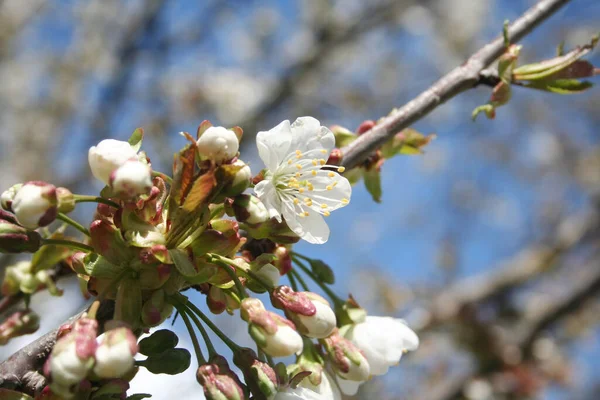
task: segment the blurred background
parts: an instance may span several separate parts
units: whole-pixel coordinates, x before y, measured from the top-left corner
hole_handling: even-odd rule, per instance
[[[482,87],[458,96],[413,126],[421,132],[438,134],[423,156],[400,156],[383,165],[383,202],[376,205],[361,184],[355,187],[350,206],[330,216],[331,239],[323,246],[300,244],[298,251],[325,261],[337,272],[336,290],[342,294],[352,293],[372,314],[402,316],[420,334],[422,346],[384,377],[374,379],[361,388],[359,399],[600,399],[600,217],[600,92],[596,87],[583,94],[569,97],[516,89],[509,105],[498,109],[496,120],[470,120],[471,109],[489,99],[490,89]],[[101,185],[92,179],[87,163],[87,149],[106,137],[125,140],[138,125],[145,129],[144,147],[155,169],[169,172],[173,153],[186,143],[178,131],[194,132],[201,120],[243,128],[242,157],[258,172],[254,135],[260,130],[267,130],[283,120],[311,114],[325,125],[339,124],[354,130],[364,119],[376,119],[401,106],[501,32],[503,20],[513,20],[534,4],[534,0],[322,0],[300,1],[206,0],[62,0],[0,0],[0,161],[1,191],[20,181],[46,180],[79,193],[96,194]],[[521,64],[552,57],[558,44],[564,41],[566,50],[588,41],[600,28],[600,1],[575,0],[523,40]],[[85,305],[74,280],[60,280],[68,301],[35,295],[32,307],[43,316],[39,333],[16,339],[0,349],[0,360],[54,327]],[[131,393],[149,392],[156,398],[202,398],[192,368],[176,377],[139,374],[132,383]],[[234,317],[215,317],[240,342],[247,343],[244,326]],[[88,223],[93,209],[82,207],[76,216]],[[175,325],[183,344],[190,342],[179,320]],[[16,257],[0,256],[1,268],[16,262]],[[587,58],[598,66],[600,59],[597,51]]]

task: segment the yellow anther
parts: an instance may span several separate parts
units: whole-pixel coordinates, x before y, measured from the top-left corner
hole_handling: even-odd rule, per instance
[[[296,205],[300,204],[299,203],[299,199],[295,198],[294,197],[293,203]]]
[[[302,169],[302,165],[300,164],[296,164],[296,168],[300,170]]]
[[[315,159],[312,160],[312,165],[315,166],[317,166],[318,165],[318,161]]]
[[[326,185],[326,190],[332,190],[333,188],[333,186],[332,185],[328,185],[327,187]]]
[[[334,183],[333,181],[333,185],[334,187],[337,186],[338,182],[339,181],[335,181]]]
[[[324,210],[323,215],[326,217],[330,216],[330,212],[329,211],[325,211]]]
[[[298,155],[302,155],[302,152],[299,150],[295,150],[295,154]]]
[[[295,175],[296,178],[298,178],[302,175],[301,174],[300,172],[296,172]]]
[[[347,204],[349,203],[349,200],[345,198],[342,198],[341,201],[341,203],[346,205]]]
[[[304,188],[298,188],[299,193],[302,193],[300,194],[304,193],[305,189],[304,191]]]
[[[314,189],[314,185],[313,187],[312,183],[308,182],[307,184],[308,188],[309,191],[313,191]]]
[[[335,177],[335,173],[330,171],[328,174],[329,177]]]
[[[340,173],[343,173],[345,171],[345,167],[340,167],[336,170]]]
[[[326,160],[322,159],[319,160],[320,165],[324,165],[326,164]]]
[[[328,153],[327,150],[323,149],[322,149],[319,151],[323,154],[327,154]]]
[[[328,208],[327,204],[321,204],[321,208],[325,209]]]
[[[316,170],[312,170],[311,173],[314,177],[315,176],[317,175],[317,171]]]
[[[292,164],[292,159],[291,159],[290,160],[289,159],[287,163],[289,164],[287,165],[290,165]]]
[[[310,207],[311,205],[312,207],[312,199],[308,198],[305,198],[304,201],[306,205]]]
[[[309,212],[307,211],[306,211],[303,213],[305,217],[309,216]]]

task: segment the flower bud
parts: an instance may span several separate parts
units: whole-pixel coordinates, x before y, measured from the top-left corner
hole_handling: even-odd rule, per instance
[[[124,240],[120,230],[114,225],[106,220],[100,219],[92,222],[89,229],[91,237],[91,244],[96,252],[104,257],[113,264],[118,265],[127,260],[131,259],[131,252]]]
[[[98,345],[95,355],[96,362],[94,366],[94,373],[101,378],[120,378],[132,369],[134,365],[134,356],[138,351],[137,340],[129,328],[121,327],[106,332],[97,339]]]
[[[166,295],[163,289],[154,291],[149,299],[143,304],[141,318],[144,325],[148,327],[153,327],[160,324],[170,316],[173,310],[173,306],[166,301]]]
[[[0,324],[0,345],[5,345],[10,339],[24,335],[33,333],[37,331],[39,327],[39,316],[31,310],[21,310],[15,312]]]
[[[24,184],[18,191],[12,201],[11,207],[19,223],[26,228],[33,230],[39,227],[48,225],[55,220],[58,212],[57,205],[58,203],[56,190],[55,186],[44,182],[36,181],[32,181]]]
[[[268,253],[262,254],[250,263],[250,270],[265,283],[273,287],[278,285],[281,276],[279,270],[271,263],[273,260],[273,255]],[[252,278],[250,278],[247,283],[249,289],[257,293],[264,293],[266,289],[263,284]]]
[[[230,206],[233,214],[238,222],[243,222],[252,225],[257,225],[266,222],[270,218],[267,210],[263,203],[255,196],[251,195],[243,194],[236,197]]]
[[[23,185],[24,184],[20,183],[14,185],[10,188],[3,192],[0,196],[0,204],[3,209],[8,211],[12,210],[12,203],[14,198],[16,194]]]
[[[137,160],[129,160],[124,163],[118,168],[111,172],[109,179],[109,184],[116,196],[127,198],[132,198],[139,195],[149,193],[152,188],[152,182],[151,169],[149,165]]]
[[[243,400],[247,398],[244,391],[242,383],[229,367],[225,358],[221,356],[215,356],[211,358],[210,363],[199,367],[196,374],[197,380],[203,387],[206,400]]]
[[[284,246],[277,246],[273,253],[276,257],[276,260],[274,262],[275,267],[280,271],[280,275],[284,275],[288,273],[292,268],[292,260],[288,248]]]
[[[343,337],[336,331],[327,338],[319,340],[325,349],[333,367],[338,376],[346,380],[362,382],[367,380],[370,375],[370,368],[367,360],[358,347],[348,340]]]
[[[300,352],[303,347],[303,342],[302,338],[295,329],[294,323],[272,312],[267,311],[261,301],[255,298],[247,298],[242,301],[241,308],[241,317],[249,323],[249,333],[259,346],[265,353],[274,357],[283,357],[292,355]]]
[[[94,355],[97,347],[96,338],[98,326],[96,319],[82,318],[73,323],[71,332],[58,339],[46,364],[45,371],[52,379],[50,386],[53,392],[61,395],[67,398],[72,397],[73,392],[77,389],[77,385],[84,379],[92,367],[94,362]]]
[[[238,138],[234,132],[223,127],[210,127],[205,131],[204,131],[197,141],[198,150],[200,154],[219,163],[229,160],[236,156],[239,148],[239,142]]]
[[[250,186],[251,180],[252,175],[250,167],[243,161],[238,159],[231,165],[234,167],[239,168],[235,173],[232,181],[227,183],[223,189],[222,192],[225,196],[230,197],[234,197],[242,193]]]
[[[33,273],[31,261],[23,261],[7,268],[6,269],[5,276],[3,281],[1,290],[3,295],[8,296],[14,295],[20,292],[28,294],[32,294],[42,287],[46,286],[53,295],[60,295],[61,293],[55,286],[48,272],[44,270]]]
[[[323,297],[311,292],[294,292],[289,286],[279,286],[272,291],[271,298],[274,306],[283,310],[288,318],[294,322],[299,332],[309,337],[316,338],[325,338],[331,334],[336,327],[336,317],[328,302]]]
[[[20,226],[10,222],[5,219],[0,219],[0,253],[8,253],[35,252],[41,247],[42,241],[40,234],[35,231],[30,231]]]
[[[108,139],[101,141],[97,146],[93,146],[89,149],[88,156],[88,160],[93,176],[107,185],[109,184],[109,180],[112,172],[129,160],[133,160],[137,159],[137,153],[128,142],[120,141],[112,139]]]
[[[56,191],[58,203],[58,211],[62,213],[68,213],[74,210],[76,205],[75,198],[72,192],[66,188],[62,187],[57,187]]]
[[[242,372],[244,376],[244,381],[255,398],[259,399],[263,398],[270,399],[274,397],[278,390],[278,381],[276,372],[268,364],[260,361],[257,357],[255,352],[249,348],[241,348],[234,353],[233,360],[235,364]]]

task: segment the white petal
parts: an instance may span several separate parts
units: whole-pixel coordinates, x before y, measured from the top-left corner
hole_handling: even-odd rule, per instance
[[[278,195],[273,183],[270,179],[266,179],[255,185],[254,190],[257,196],[265,206],[269,214],[269,218],[276,218],[278,222],[281,222],[281,216],[280,211],[282,207],[282,202]]]
[[[271,171],[275,171],[278,165],[287,157],[292,140],[292,135],[289,121],[285,120],[275,127],[268,131],[262,131],[258,133],[256,138],[259,155],[267,168]]]
[[[317,386],[312,385],[309,379],[303,379],[300,384],[300,386],[305,387],[323,396],[328,400],[342,400],[342,396],[339,389],[337,385],[331,376],[327,371],[323,371],[321,377],[321,383]]]
[[[313,244],[322,244],[328,241],[330,232],[329,228],[323,217],[318,213],[313,210],[308,211],[308,215],[301,217],[298,214],[287,202],[282,213],[284,218],[290,229],[304,240]]]
[[[314,189],[307,194],[313,201],[315,209],[321,208],[321,204],[327,205],[326,211],[332,211],[342,207],[348,204],[351,198],[351,194],[352,190],[349,181],[344,177],[335,172],[333,177],[330,176],[331,171],[319,170],[315,176],[306,177],[305,179],[312,184]]]
[[[351,396],[355,395],[357,393],[360,386],[363,382],[352,381],[343,379],[336,375],[336,379],[340,389],[342,393],[346,395]]]
[[[288,388],[284,391],[280,392],[275,396],[274,400],[329,400],[331,399],[311,390],[300,386],[295,388]]]
[[[299,150],[303,152],[315,149],[322,149],[326,150],[325,158],[327,158],[329,154],[335,145],[335,138],[332,132],[327,127],[321,126],[319,121],[312,117],[301,117],[296,119],[291,126],[291,130],[293,135],[293,141],[290,148],[292,151]]]

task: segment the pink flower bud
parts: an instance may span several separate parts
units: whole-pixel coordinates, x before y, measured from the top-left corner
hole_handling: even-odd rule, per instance
[[[95,355],[96,362],[94,366],[94,373],[102,378],[120,378],[132,369],[134,365],[134,356],[138,351],[137,340],[129,328],[121,327],[106,332],[97,339],[98,345]]]
[[[34,230],[39,227],[48,225],[55,220],[58,212],[57,205],[58,203],[56,190],[55,186],[44,182],[36,181],[32,181],[24,184],[17,192],[12,202],[11,207],[19,223],[26,228]]]
[[[6,319],[0,326],[0,345],[5,345],[10,339],[24,335],[36,332],[39,327],[39,316],[31,310],[21,310],[15,312]]]
[[[102,141],[96,146],[90,147],[88,155],[88,160],[93,175],[108,186],[111,173],[122,165],[127,161],[133,159],[137,159],[137,152],[133,149],[129,143],[112,139],[107,139]]]
[[[242,301],[241,308],[241,317],[249,323],[249,332],[260,348],[266,353],[274,357],[283,357],[292,355],[301,352],[303,347],[303,340],[296,330],[294,324],[290,321],[272,312],[267,311],[261,301],[255,298],[247,298]]]
[[[231,159],[236,156],[239,148],[239,142],[238,138],[234,132],[223,127],[210,127],[203,132],[197,141],[198,150],[201,155],[214,161],[220,163]]]
[[[335,371],[340,377],[346,380],[361,382],[366,381],[370,375],[370,369],[368,361],[358,347],[351,342],[340,335],[336,328],[333,334],[326,338],[319,341],[324,347]]]
[[[0,253],[8,253],[35,252],[41,247],[42,239],[38,232],[28,230],[7,220],[3,213],[7,213],[0,209]]]
[[[257,398],[265,398],[270,399],[278,392],[278,381],[276,373],[268,364],[259,360],[253,350],[249,348],[242,348],[234,353],[233,361],[243,373],[245,382],[252,394]]]
[[[199,367],[196,374],[197,380],[203,387],[205,396],[207,400],[243,400],[247,398],[244,391],[242,383],[229,367],[225,358],[221,356],[215,356],[211,358],[210,363]]]
[[[152,182],[151,169],[149,165],[140,161],[135,160],[126,161],[126,162],[111,173],[109,179],[109,185],[117,196],[127,198],[131,198],[143,194],[148,194],[152,188]]]
[[[281,275],[287,274],[292,268],[292,260],[288,249],[284,246],[277,246],[273,253],[277,258],[274,262],[275,267],[277,267]]]
[[[309,337],[316,338],[326,338],[333,332],[336,327],[337,322],[335,314],[325,299],[317,294],[310,292],[294,292],[289,286],[279,286],[272,291],[271,298],[274,306],[283,310],[288,318],[294,322],[299,332]]]

